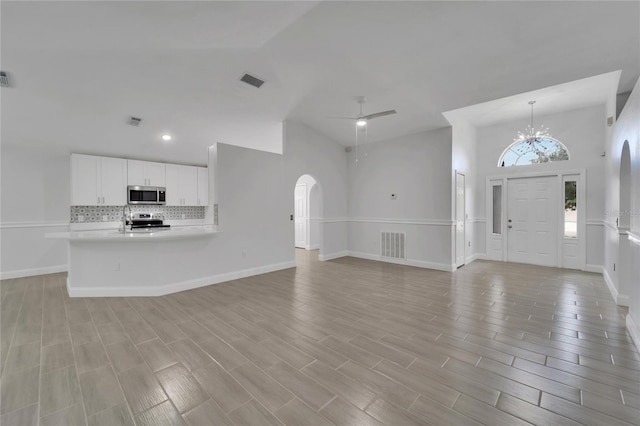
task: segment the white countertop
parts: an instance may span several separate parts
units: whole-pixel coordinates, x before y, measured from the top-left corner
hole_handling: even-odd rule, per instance
[[[96,241],[114,242],[131,241],[149,241],[193,238],[213,235],[220,232],[215,225],[199,225],[197,226],[173,226],[169,229],[157,230],[150,232],[127,232],[123,233],[115,229],[110,229],[79,231],[73,231],[52,233],[46,234],[46,238],[62,239],[66,239],[71,242]]]

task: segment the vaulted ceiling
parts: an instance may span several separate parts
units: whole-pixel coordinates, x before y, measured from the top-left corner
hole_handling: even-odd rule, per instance
[[[619,93],[630,91],[640,72],[640,1],[557,2],[519,1],[512,2],[402,1],[249,2],[237,1],[41,2],[1,1],[2,69],[10,73],[12,87],[2,89],[2,144],[23,144],[90,153],[203,164],[209,144],[221,142],[279,152],[282,135],[281,122],[288,119],[298,120],[346,146],[354,141],[354,123],[326,117],[357,115],[358,108],[353,96],[366,95],[365,113],[395,108],[399,113],[370,122],[369,141],[379,141],[449,125],[441,113],[621,69]],[[258,90],[238,81],[246,71],[267,81]],[[140,128],[124,124],[129,115],[144,118]],[[175,137],[171,143],[160,143],[159,136],[166,131]],[[529,113],[525,103],[521,115]]]

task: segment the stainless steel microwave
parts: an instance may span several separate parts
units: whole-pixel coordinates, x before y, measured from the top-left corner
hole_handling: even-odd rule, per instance
[[[127,203],[130,205],[166,205],[166,187],[137,186],[133,186],[131,185],[127,187]]]

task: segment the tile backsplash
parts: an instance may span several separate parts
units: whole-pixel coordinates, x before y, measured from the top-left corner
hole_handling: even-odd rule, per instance
[[[122,219],[123,206],[70,206],[70,223],[116,222]],[[143,205],[139,206],[131,205],[131,213],[145,212],[146,213],[163,213],[165,220],[185,220],[204,219],[205,215],[205,206],[173,206]],[[83,216],[84,220],[80,221],[78,216]],[[107,220],[103,220],[103,216],[107,216]]]

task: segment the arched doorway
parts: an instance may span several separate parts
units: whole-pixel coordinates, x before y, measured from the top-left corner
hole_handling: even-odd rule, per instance
[[[320,250],[321,238],[320,219],[322,215],[322,193],[320,185],[314,177],[308,174],[304,174],[297,180],[294,191],[294,244],[296,248],[308,250]]]
[[[628,296],[632,293],[631,273],[632,263],[630,242],[628,238],[628,233],[630,229],[631,211],[631,159],[629,143],[625,141],[622,148],[620,164],[619,189],[618,239],[618,260],[619,264],[618,287],[619,296],[617,302],[618,304],[628,306]]]

